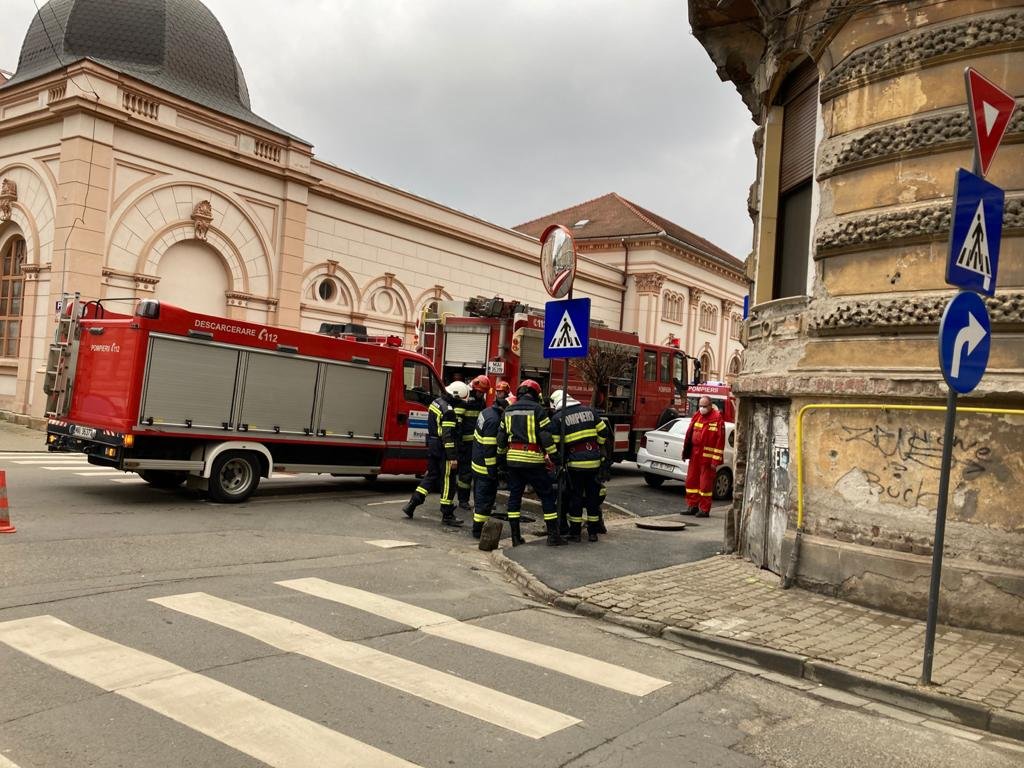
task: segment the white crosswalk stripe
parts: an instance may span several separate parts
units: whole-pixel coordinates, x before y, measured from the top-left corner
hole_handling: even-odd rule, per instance
[[[451,617],[366,591],[337,584],[317,578],[305,578],[276,582],[282,586],[362,610],[417,629],[423,632],[548,669],[604,687],[638,696],[644,696],[667,685],[667,681],[657,679],[622,667],[597,660],[586,656],[459,621]]]
[[[285,651],[305,656],[527,736],[538,739],[579,723],[578,719],[544,707],[360,644],[341,640],[301,624],[203,593],[192,593],[152,599],[154,603],[234,630]]]
[[[16,764],[6,758],[2,755],[0,755],[0,768],[19,768]]]
[[[275,706],[229,686],[166,661],[84,631],[51,616],[42,616],[0,623],[0,640],[25,654],[77,678],[146,707],[276,768],[308,768],[314,766],[332,768],[398,768],[416,765],[381,750]]]

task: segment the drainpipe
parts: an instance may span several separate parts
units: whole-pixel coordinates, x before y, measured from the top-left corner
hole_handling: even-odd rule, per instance
[[[624,330],[624,318],[625,304],[627,292],[628,276],[629,252],[628,244],[624,238],[619,241],[625,251],[625,257],[624,262],[620,304],[619,327],[620,331]]]

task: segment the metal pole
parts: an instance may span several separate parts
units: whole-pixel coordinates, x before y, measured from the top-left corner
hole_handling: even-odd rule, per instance
[[[951,386],[948,392],[938,495],[928,607],[921,683],[927,685],[931,683],[942,565],[952,451],[955,435],[957,400],[957,392]]]
[[[565,507],[564,491],[566,486],[566,427],[564,415],[565,407],[568,396],[568,358],[562,358],[563,367],[562,400],[562,414],[560,418],[559,471],[557,510],[559,531],[566,523],[567,511]],[[566,298],[571,301],[574,295],[571,287]]]

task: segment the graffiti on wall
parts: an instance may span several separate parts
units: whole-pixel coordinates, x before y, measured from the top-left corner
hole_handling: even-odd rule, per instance
[[[939,477],[943,447],[943,430],[918,427],[892,427],[875,424],[869,426],[840,424],[840,442],[856,447],[869,447],[856,452],[862,458],[854,468],[862,473],[872,491],[883,501],[909,507],[934,507],[938,499]],[[972,436],[969,432],[957,434],[954,438],[951,467],[951,485],[973,482],[990,470],[995,458],[992,446],[984,438]]]

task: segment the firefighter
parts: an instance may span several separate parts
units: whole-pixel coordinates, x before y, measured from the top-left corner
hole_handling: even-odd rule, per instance
[[[614,433],[608,417],[601,415],[600,420],[605,426],[606,441],[604,447],[604,453],[602,465],[598,475],[599,498],[598,509],[598,519],[597,530],[599,534],[607,534],[603,512],[603,505],[606,501],[607,491],[607,485],[611,479],[611,468],[614,462]]]
[[[469,397],[454,406],[459,423],[457,439],[458,457],[457,480],[458,508],[468,512],[471,508],[469,503],[472,487],[473,477],[472,458],[474,443],[474,433],[478,417],[486,404],[486,397],[490,387],[490,379],[485,375],[478,375],[469,382]]]
[[[551,403],[554,410],[551,428],[552,437],[557,445],[561,441],[563,425],[565,434],[565,463],[562,469],[567,472],[571,492],[568,497],[569,541],[581,542],[584,507],[586,511],[588,541],[598,542],[600,496],[599,475],[605,456],[604,446],[608,438],[605,422],[597,417],[593,410],[567,395],[560,389],[551,395]]]
[[[692,419],[685,436],[682,458],[689,461],[686,482],[686,497],[687,509],[680,514],[708,518],[712,501],[712,492],[717,468],[724,458],[725,433],[726,429],[724,417],[707,396],[702,396],[698,402],[698,412]]]
[[[428,463],[427,470],[408,502],[402,510],[407,517],[412,518],[417,507],[423,503],[429,493],[440,490],[440,507],[442,514],[442,525],[459,526],[464,522],[454,516],[455,502],[454,478],[458,461],[459,424],[455,410],[456,405],[460,405],[469,399],[469,387],[463,382],[454,382],[446,388],[445,393],[433,401],[428,409],[428,428],[426,440]]]
[[[498,475],[500,467],[504,464],[503,457],[499,460],[497,443],[499,428],[509,400],[503,397],[496,397],[494,404],[481,412],[477,419],[472,450],[472,469],[474,477],[474,510],[472,534],[474,538],[479,539],[484,526],[493,511],[498,487]],[[519,519],[509,525],[512,529],[512,542],[514,546],[524,543],[519,530]]]
[[[550,431],[550,420],[540,402],[542,391],[537,381],[528,379],[521,382],[516,392],[516,402],[506,408],[499,428],[497,445],[499,457],[504,456],[507,468],[509,496],[507,504],[507,515],[514,537],[518,536],[522,495],[526,485],[530,485],[540,498],[547,532],[547,543],[551,546],[565,545],[566,541],[559,535],[554,489],[547,469],[548,458],[557,450]]]

